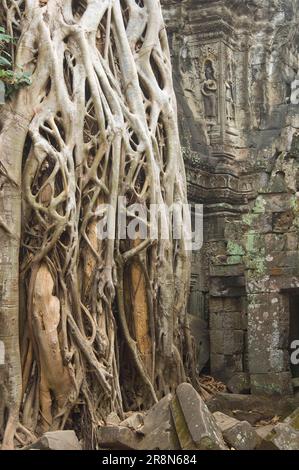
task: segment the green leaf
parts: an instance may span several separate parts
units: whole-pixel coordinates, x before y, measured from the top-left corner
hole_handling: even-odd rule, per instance
[[[10,35],[5,32],[5,28],[0,26],[0,43],[2,42],[9,43],[14,42],[14,38]]]
[[[0,33],[0,40],[1,42],[10,43],[13,41],[13,38],[10,36],[9,35]]]
[[[3,66],[11,66],[11,62],[7,59],[2,56],[0,56],[0,67]]]
[[[4,50],[2,53],[4,55],[11,60],[11,54],[8,52]]]

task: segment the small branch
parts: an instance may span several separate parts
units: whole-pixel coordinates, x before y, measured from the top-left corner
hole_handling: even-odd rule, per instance
[[[138,254],[142,251],[146,249],[151,245],[155,244],[156,242],[156,240],[147,239],[143,241],[139,244],[139,245],[126,252],[122,255],[123,261],[125,263],[130,259],[137,255]]]

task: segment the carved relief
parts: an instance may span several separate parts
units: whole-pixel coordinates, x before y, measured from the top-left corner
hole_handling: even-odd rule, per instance
[[[200,66],[201,86],[201,92],[203,99],[203,105],[204,115],[208,122],[216,124],[218,119],[218,109],[219,105],[218,100],[218,60],[218,55],[214,47],[208,45],[200,47],[200,61],[199,68]]]
[[[234,66],[232,59],[229,59],[226,70],[225,91],[226,111],[226,117],[229,125],[235,125],[236,115],[236,104],[235,91],[235,87]]]
[[[204,65],[205,75],[205,79],[203,83],[202,90],[203,97],[204,101],[204,106],[205,114],[206,118],[211,119],[216,119],[217,115],[218,104],[217,91],[218,90],[217,83],[215,79],[215,73],[213,64],[211,60],[206,60]]]
[[[210,139],[210,143],[215,151],[215,145],[222,145],[235,146],[238,134],[236,121],[237,117],[236,112],[237,108],[236,77],[236,61],[235,52],[226,44],[222,40],[216,43],[203,45],[200,48],[200,60],[201,58],[200,74],[202,78],[201,87],[201,92],[203,104],[204,117],[206,122]],[[226,148],[220,148],[221,154],[226,154]],[[232,155],[232,149],[228,154]]]

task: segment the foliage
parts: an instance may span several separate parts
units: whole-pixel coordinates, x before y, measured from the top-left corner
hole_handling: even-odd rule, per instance
[[[13,62],[11,55],[7,50],[7,45],[13,43],[14,39],[10,35],[5,33],[5,29],[2,27],[0,27],[0,80],[5,83],[6,98],[10,96],[13,92],[24,86],[31,84],[31,80],[30,75],[18,67],[14,67]]]

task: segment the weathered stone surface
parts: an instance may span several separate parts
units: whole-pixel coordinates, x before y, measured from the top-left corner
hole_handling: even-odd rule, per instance
[[[257,433],[261,440],[261,442],[265,440],[266,440],[273,430],[274,426],[273,424],[271,424],[267,425],[258,427],[255,428],[256,433]]]
[[[294,214],[292,210],[290,210],[283,212],[279,212],[273,213],[273,231],[277,233],[284,233],[289,231],[294,221]]]
[[[144,426],[137,431],[144,436],[140,445],[140,449],[152,450],[175,450],[180,449],[180,445],[174,427],[170,409],[170,404],[173,396],[169,394],[153,407],[144,417]]]
[[[210,361],[211,363],[211,367],[213,370],[213,375],[220,380],[226,382],[230,379],[229,378],[237,372],[241,372],[243,369],[243,355],[241,354],[228,355],[211,353],[211,357]]]
[[[299,406],[293,413],[284,420],[284,424],[285,423],[291,426],[296,430],[299,431]]]
[[[211,311],[216,312],[222,313],[223,312],[239,312],[243,310],[244,309],[244,305],[241,298],[227,298],[223,297],[225,298],[211,298],[210,301],[210,307]]]
[[[291,396],[293,393],[292,380],[290,372],[272,373],[263,374],[251,374],[251,390],[253,394],[272,395]]]
[[[227,386],[227,388],[230,392],[238,394],[245,394],[250,392],[251,385],[250,382],[250,377],[248,373],[240,372],[241,373],[234,374],[232,378],[228,381]]]
[[[119,425],[121,421],[119,417],[116,412],[113,412],[109,414],[106,420],[106,424],[109,425]]]
[[[211,353],[215,353],[227,355],[231,355],[235,354],[242,353],[244,346],[244,332],[241,330],[212,330],[211,335]]]
[[[278,423],[274,428],[270,435],[263,441],[259,447],[260,450],[299,450],[299,431],[295,430],[293,427],[286,423]]]
[[[246,421],[242,421],[227,429],[223,431],[223,437],[226,443],[231,447],[237,450],[254,450],[260,443],[260,438],[253,427]]]
[[[235,418],[232,417],[220,412],[214,412],[213,415],[215,419],[217,425],[221,431],[222,433],[227,430],[232,428],[233,426],[237,425],[240,421]]]
[[[70,430],[65,430],[63,431],[58,431],[48,432],[43,435],[40,439],[33,444],[28,447],[29,450],[51,450],[55,451],[60,450],[67,450],[65,451],[73,450],[77,450],[75,451],[82,450],[81,446],[76,435],[74,431]]]
[[[220,412],[214,412],[213,415],[215,419],[217,424],[221,431],[224,439],[227,444],[237,450],[254,450],[261,441],[261,438],[258,434],[256,429],[251,426],[247,421],[240,421],[232,417]]]
[[[196,274],[197,291],[208,301],[198,301],[198,310],[201,317],[209,318],[211,344],[210,355],[211,374],[228,384],[238,373],[251,374],[252,393],[269,394],[288,394],[292,392],[289,360],[288,307],[262,302],[255,303],[251,295],[274,293],[278,299],[288,296],[281,293],[281,289],[298,288],[299,271],[298,244],[299,209],[297,195],[299,184],[298,106],[293,103],[292,85],[298,76],[298,38],[296,30],[299,14],[295,0],[271,1],[262,0],[249,2],[233,0],[185,0],[180,2],[162,0],[170,41],[178,103],[180,129],[187,174],[190,201],[203,203],[205,208],[204,243],[201,256],[195,256],[191,274]],[[241,299],[246,308],[230,306],[228,311],[223,305]],[[242,312],[242,322],[236,317],[223,316],[226,311]],[[193,300],[192,309],[197,311]],[[234,391],[240,391],[232,385]]]
[[[171,404],[171,409],[175,427],[179,440],[182,449],[187,450],[223,450],[226,448],[220,431],[213,416],[197,392],[190,384],[184,383],[177,388],[175,396]]]
[[[211,311],[210,314],[210,329],[215,331],[216,330],[222,330],[220,329],[229,330],[243,330],[244,332],[244,327],[248,325],[245,317],[245,312],[239,311],[234,312],[230,311],[230,312],[225,311],[221,312],[217,312]]]
[[[144,424],[144,414],[136,412],[137,413],[133,413],[120,423],[121,426],[123,426],[127,427],[136,431],[137,430],[141,428]]]
[[[270,396],[264,396],[248,395],[225,393],[219,393],[207,402],[208,409],[212,412],[220,411],[241,421],[248,421],[251,425],[255,425],[262,420],[269,421],[274,417],[277,416],[285,417],[291,415],[291,413],[299,407],[299,396],[295,397],[282,397],[278,396],[274,399]]]
[[[97,433],[97,437],[99,445],[102,448],[112,449],[119,450],[139,450],[142,438],[133,431],[127,427],[115,426],[104,426],[98,428]]]
[[[173,396],[169,394],[161,400],[144,415],[141,413],[133,413],[128,417],[119,426],[105,426],[98,428],[97,437],[101,448],[120,450],[178,450],[181,448],[178,440],[171,416],[170,405]]]

